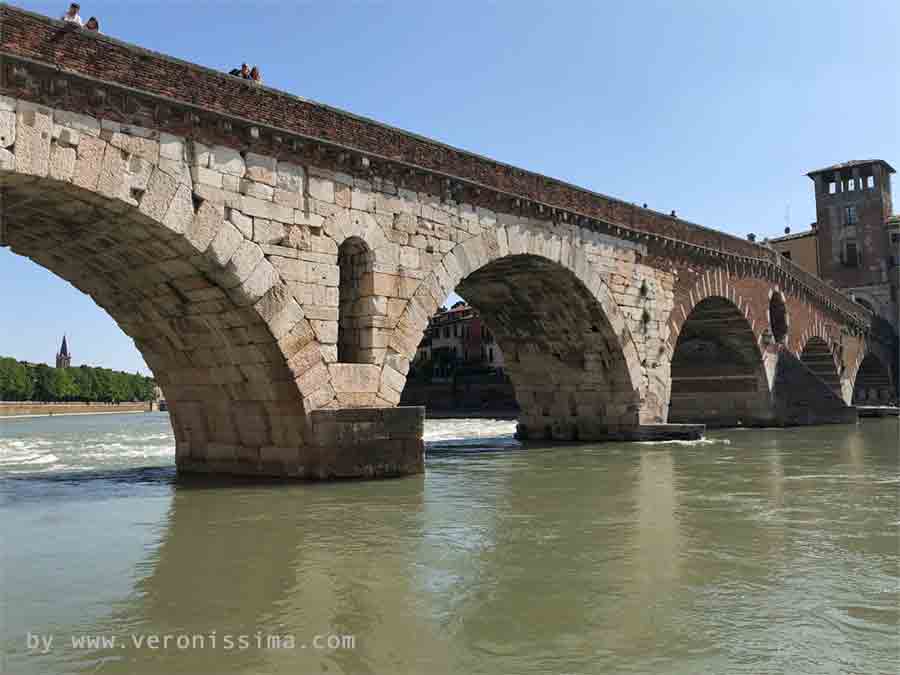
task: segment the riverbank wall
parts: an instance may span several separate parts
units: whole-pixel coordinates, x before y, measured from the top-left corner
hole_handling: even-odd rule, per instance
[[[429,416],[439,413],[459,413],[479,411],[504,411],[510,414],[518,413],[518,407],[513,386],[507,379],[493,377],[477,377],[457,378],[445,381],[425,381],[409,380],[402,393],[401,406],[424,406]]]
[[[150,412],[158,409],[155,403],[149,402],[102,403],[98,402],[89,403],[81,402],[54,402],[50,403],[40,402],[22,401],[20,402],[0,402],[0,418],[24,416],[43,416],[73,414],[92,414],[138,412]]]

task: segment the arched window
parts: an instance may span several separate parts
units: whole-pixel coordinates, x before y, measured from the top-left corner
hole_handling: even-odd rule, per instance
[[[373,317],[376,313],[376,304],[374,300],[373,275],[374,255],[364,241],[357,237],[350,237],[343,242],[338,251],[338,263],[340,270],[338,334],[338,361],[344,363],[373,363],[372,342]]]

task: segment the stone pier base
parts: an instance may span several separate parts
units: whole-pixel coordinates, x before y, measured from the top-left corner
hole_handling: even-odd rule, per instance
[[[180,473],[208,473],[313,480],[389,477],[417,474],[424,472],[424,407],[398,407],[325,410],[313,411],[309,417],[305,442],[297,447],[263,447],[257,448],[207,443],[204,447],[191,449],[180,443],[177,450],[177,466]]]
[[[529,428],[526,424],[518,423],[516,437],[521,440],[559,440],[585,442],[598,441],[653,441],[676,440],[696,440],[702,438],[706,428],[704,424],[652,424],[638,425],[592,426],[581,425],[567,437],[559,434],[559,430],[551,426],[537,429]]]

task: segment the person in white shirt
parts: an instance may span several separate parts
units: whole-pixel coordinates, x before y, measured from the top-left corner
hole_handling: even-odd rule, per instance
[[[83,23],[79,13],[80,9],[80,5],[77,3],[72,3],[66,13],[62,16],[62,20],[68,23],[81,27]]]

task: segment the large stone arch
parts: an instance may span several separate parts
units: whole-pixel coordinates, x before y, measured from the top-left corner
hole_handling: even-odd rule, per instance
[[[641,400],[642,373],[638,352],[622,311],[614,300],[601,274],[591,267],[578,243],[578,227],[554,233],[521,225],[497,226],[452,247],[420,282],[400,317],[389,343],[381,378],[381,395],[391,402],[399,401],[409,367],[430,317],[449,294],[458,287],[481,315],[505,353],[506,369],[514,383],[521,408],[520,431],[523,436],[568,439],[603,437],[611,430],[634,427],[641,423],[664,421],[659,411],[648,410]],[[555,308],[546,304],[536,313],[536,293],[557,293]],[[540,362],[541,378],[529,369]]]
[[[671,356],[671,382],[669,414],[669,422],[702,422],[715,426],[749,425],[766,423],[771,418],[769,384],[762,351],[751,321],[749,307],[741,308],[741,298],[727,292],[722,296],[714,288],[702,298],[692,298],[692,307],[678,324]]]
[[[215,152],[223,164],[241,165],[241,174],[261,178],[259,182],[247,179],[248,187],[265,184],[265,177],[245,166],[253,161],[225,148],[211,149],[166,134],[5,99],[2,104],[14,112],[14,131],[0,171],[3,237],[12,250],[35,261],[92,297],[134,341],[167,397],[176,438],[178,466],[191,470],[249,473],[305,473],[298,457],[309,433],[307,412],[316,408],[323,384],[315,378],[324,361],[315,331],[279,270],[264,253],[260,228],[272,221],[243,216],[234,200],[230,206],[202,182]]]

